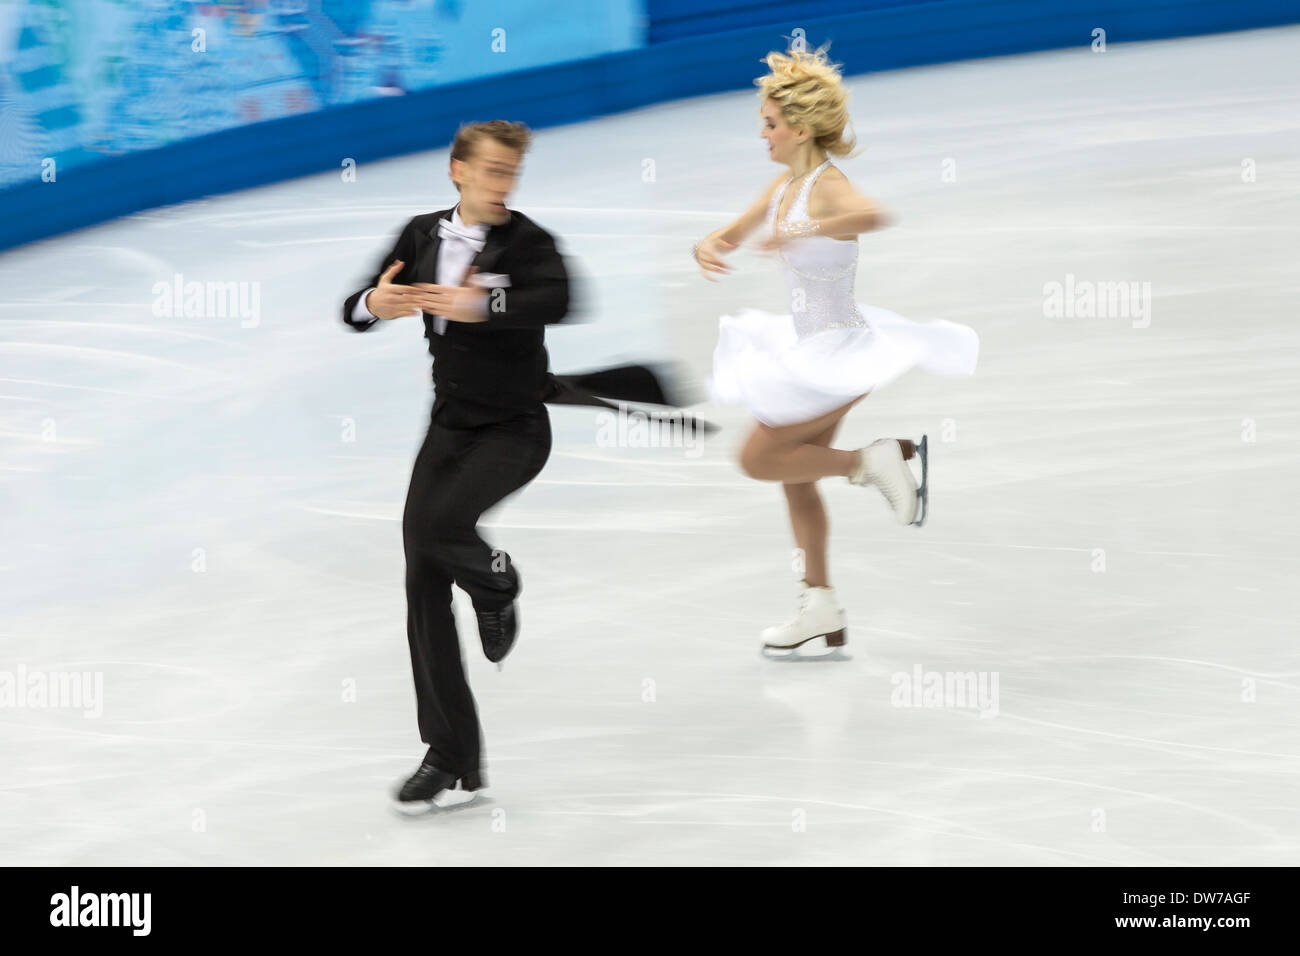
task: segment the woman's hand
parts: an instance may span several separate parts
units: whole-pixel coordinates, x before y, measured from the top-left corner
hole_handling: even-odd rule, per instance
[[[697,245],[695,251],[695,257],[705,278],[711,281],[718,281],[709,273],[725,274],[731,272],[731,266],[722,260],[721,255],[736,248],[736,244],[727,241],[715,236],[710,236]]]
[[[893,217],[884,210],[876,200],[858,193],[843,174],[829,175],[818,178],[810,197],[809,212],[820,224],[820,233],[836,239],[850,240],[856,236],[893,224]]]

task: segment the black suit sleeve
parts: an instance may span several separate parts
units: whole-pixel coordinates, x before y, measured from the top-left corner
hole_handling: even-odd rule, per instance
[[[500,290],[488,290],[486,329],[503,328],[539,329],[546,325],[563,321],[570,307],[570,283],[566,266],[551,236],[539,228],[535,238],[530,237],[526,253],[512,266],[510,287]]]
[[[364,332],[376,325],[379,320],[356,322],[352,316],[358,301],[365,291],[377,285],[382,274],[393,262],[400,259],[406,264],[396,278],[400,281],[400,277],[414,266],[410,256],[414,248],[412,234],[414,218],[403,229],[390,252],[386,255],[371,280],[347,298],[343,306],[342,316],[344,323],[357,332]]]

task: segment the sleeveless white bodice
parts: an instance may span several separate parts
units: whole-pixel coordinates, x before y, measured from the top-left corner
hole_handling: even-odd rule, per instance
[[[859,328],[868,326],[854,299],[854,286],[858,255],[858,240],[838,240],[827,236],[815,235],[788,240],[780,250],[795,330],[800,339],[833,328]],[[830,163],[828,159],[809,174],[782,222],[791,225],[809,220],[808,203],[814,182]],[[783,196],[793,177],[776,190],[770,202],[767,218],[768,230],[775,234],[777,227],[776,216]]]

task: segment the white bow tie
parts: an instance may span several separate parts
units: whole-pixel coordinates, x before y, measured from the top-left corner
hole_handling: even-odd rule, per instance
[[[485,244],[486,230],[482,226],[474,227],[456,224],[450,219],[441,219],[438,225],[439,236],[444,239],[449,237],[458,239],[467,243],[477,252],[482,250]]]

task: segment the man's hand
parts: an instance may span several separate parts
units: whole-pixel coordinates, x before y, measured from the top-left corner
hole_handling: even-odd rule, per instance
[[[404,261],[396,260],[380,276],[376,287],[366,298],[365,307],[374,315],[382,319],[394,319],[409,315],[421,307],[414,299],[415,290],[410,286],[392,283],[392,279],[404,267]]]
[[[481,323],[487,320],[486,291],[470,284],[471,278],[477,269],[471,266],[460,286],[447,286],[425,283],[415,283],[411,288],[420,291],[419,307],[432,314],[441,316],[451,321],[471,323]]]
[[[468,285],[470,278],[476,270],[472,266],[461,286],[446,286],[426,283],[394,284],[392,279],[405,265],[399,260],[394,262],[380,276],[376,288],[369,293],[365,307],[374,315],[382,319],[395,319],[421,311],[442,316],[451,321],[466,322],[485,322],[487,317],[483,302],[487,298],[484,290]]]

